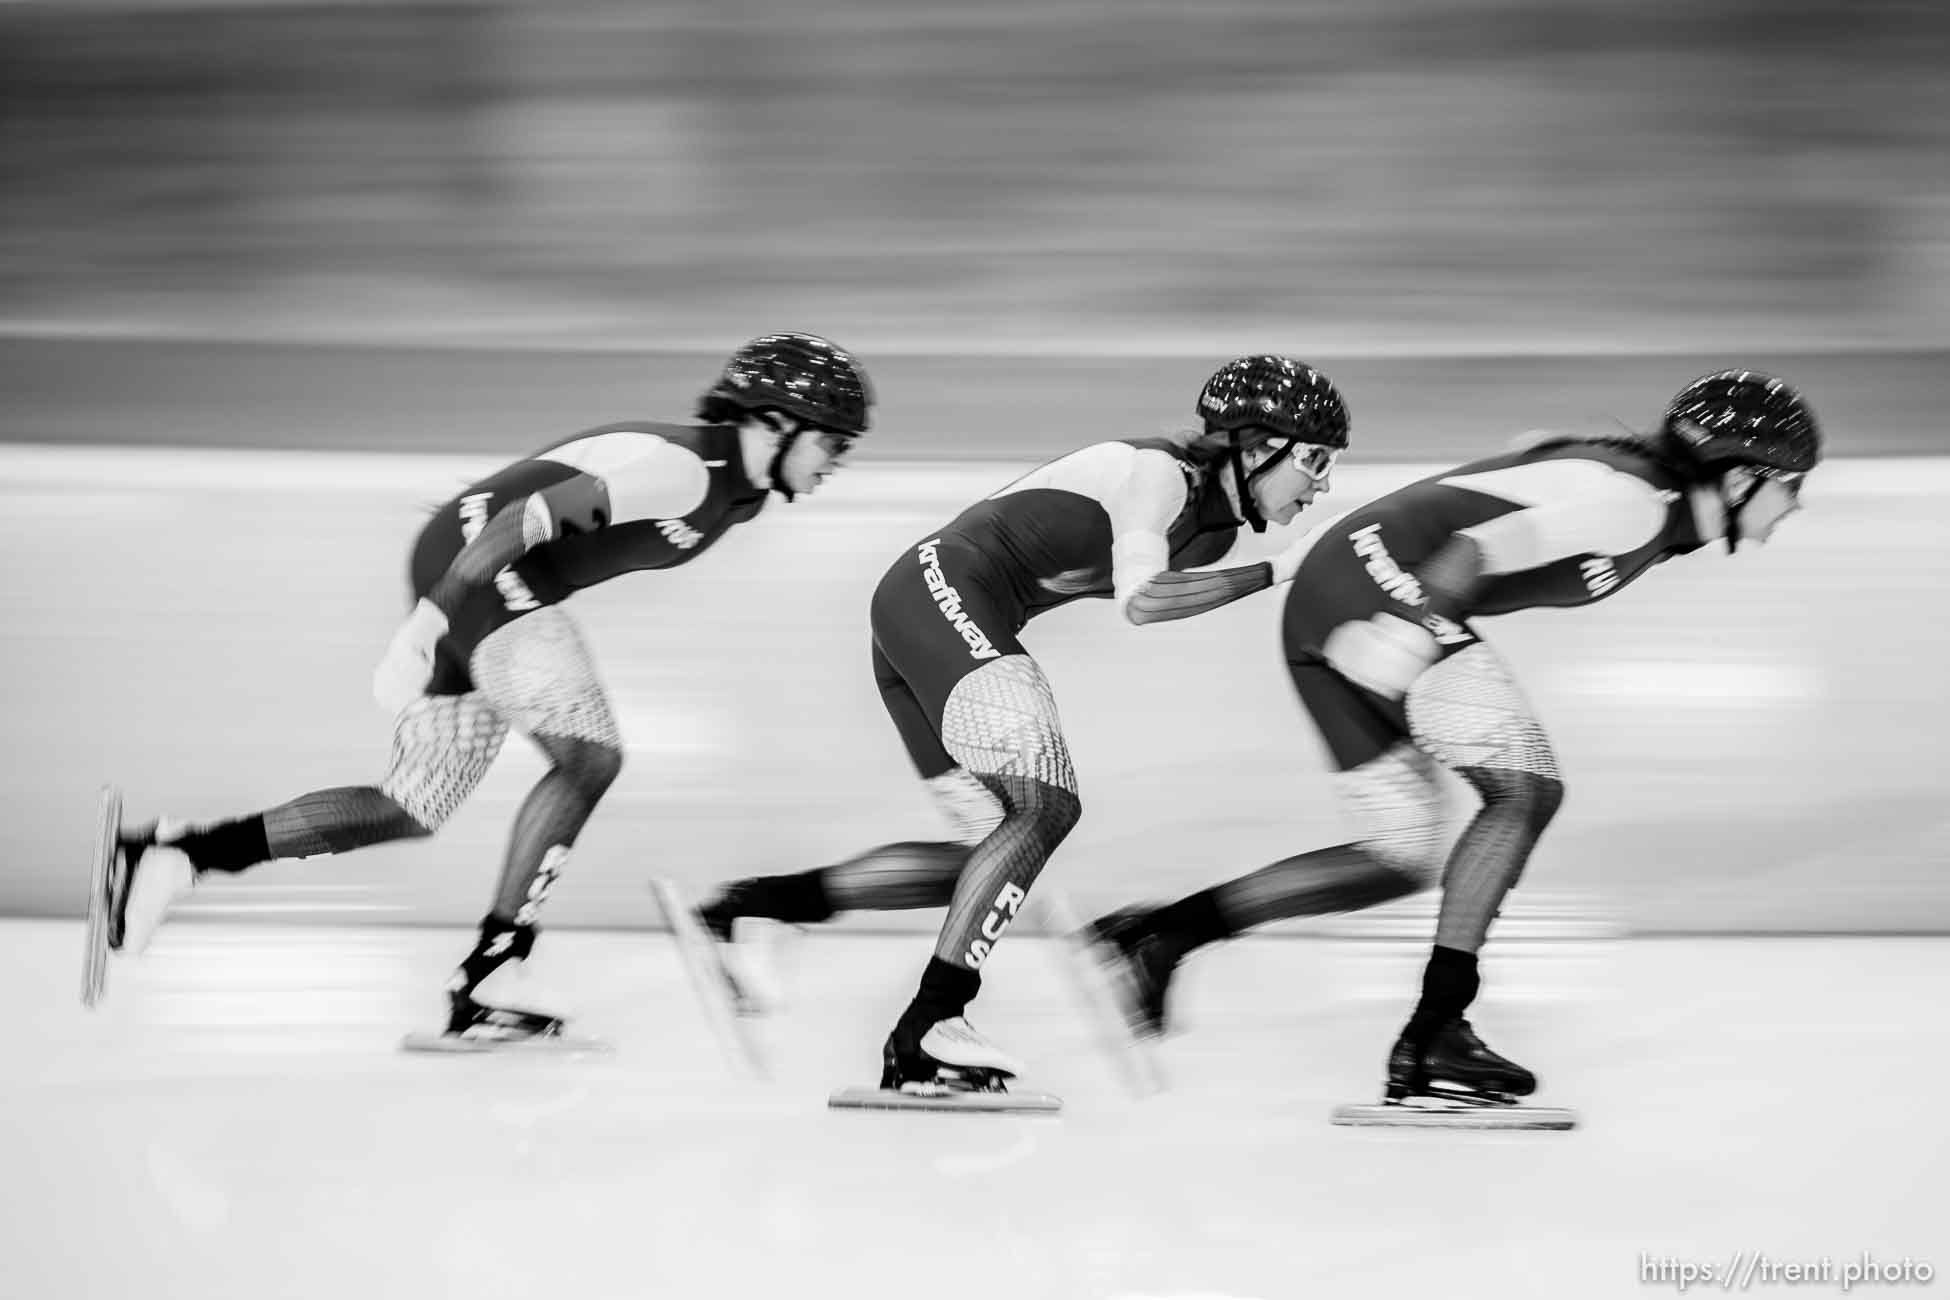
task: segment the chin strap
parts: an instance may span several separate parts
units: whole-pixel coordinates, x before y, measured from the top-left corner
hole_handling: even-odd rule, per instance
[[[1290,454],[1300,440],[1291,438],[1249,474],[1244,468],[1244,449],[1240,446],[1238,430],[1231,430],[1228,435],[1231,446],[1230,458],[1240,513],[1243,521],[1257,534],[1265,533],[1268,523],[1259,510],[1251,489],[1252,482],[1278,465],[1282,458]]]
[[[792,417],[766,409],[753,412],[753,418],[777,436],[774,454],[768,464],[767,473],[771,488],[780,493],[789,504],[797,495],[786,482],[783,473],[786,459],[798,439],[804,431],[804,426]]]
[[[1745,508],[1759,491],[1763,480],[1755,475],[1747,492],[1736,502],[1726,489],[1726,477],[1724,473],[1720,481],[1719,493],[1725,516],[1725,540],[1728,554],[1734,554],[1741,539],[1741,518]]]
[[[767,471],[773,489],[780,493],[789,504],[795,499],[795,493],[786,481],[783,474],[785,460],[800,434],[798,429],[782,435]]]

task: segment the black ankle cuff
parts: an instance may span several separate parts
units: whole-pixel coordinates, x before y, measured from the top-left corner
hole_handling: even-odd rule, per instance
[[[488,934],[487,926],[490,922],[498,928],[510,931],[513,936],[508,952],[509,957],[525,961],[532,953],[539,931],[534,924],[502,921],[492,915],[484,921],[483,934]]]
[[[521,924],[490,914],[481,921],[477,942],[460,967],[462,991],[470,991],[496,969],[509,960],[526,960],[532,952],[537,936],[536,926]]]
[[[967,1005],[979,993],[981,978],[978,972],[960,967],[933,955],[922,975],[917,992],[904,1019],[927,1025],[962,1015]]]
[[[238,872],[270,860],[271,856],[264,819],[260,814],[189,831],[169,844],[185,853],[198,871]]]
[[[533,950],[539,932],[536,925],[520,923],[491,912],[483,918],[480,924],[476,951],[485,953],[489,948],[495,948],[498,955],[526,960]],[[496,944],[496,939],[507,936],[502,943]]]
[[[835,912],[824,888],[823,869],[787,875],[755,878],[730,885],[717,902],[704,909],[707,915],[726,924],[735,916],[760,917],[795,924],[812,924],[828,921]]]
[[[1208,889],[1188,896],[1159,910],[1152,919],[1152,928],[1182,954],[1209,943],[1221,942],[1232,937],[1236,932],[1220,908],[1216,891]]]
[[[1473,1001],[1480,987],[1477,955],[1440,945],[1433,947],[1424,972],[1420,999],[1405,1032],[1419,1041],[1426,1041],[1443,1025],[1461,1016]]]
[[[777,919],[785,922],[798,924],[826,922],[835,913],[824,886],[824,869],[819,869],[779,878],[781,882],[780,905],[783,912]]]

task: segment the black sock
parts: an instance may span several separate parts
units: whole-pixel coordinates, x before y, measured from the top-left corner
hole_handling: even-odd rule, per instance
[[[258,814],[188,831],[169,844],[185,853],[198,871],[212,870],[229,873],[239,872],[271,859],[264,817]]]
[[[507,960],[526,959],[532,951],[537,935],[534,925],[521,925],[491,914],[481,922],[480,936],[473,950],[463,962],[448,986],[450,992],[469,993]]]
[[[932,956],[921,978],[916,994],[897,1025],[896,1034],[905,1032],[918,1040],[934,1023],[962,1015],[967,1005],[979,992],[981,981],[979,973]]]
[[[830,919],[835,912],[824,888],[822,869],[787,875],[754,878],[738,882],[726,888],[717,900],[701,909],[706,922],[727,938],[731,921],[739,916],[762,917],[795,924],[820,923]]]
[[[1441,1027],[1464,1013],[1477,994],[1480,984],[1476,954],[1438,945],[1433,947],[1423,977],[1421,996],[1403,1034],[1423,1046],[1430,1042]]]
[[[1216,891],[1209,889],[1195,893],[1159,909],[1148,918],[1147,925],[1180,958],[1201,946],[1231,938],[1236,933],[1219,906]]]

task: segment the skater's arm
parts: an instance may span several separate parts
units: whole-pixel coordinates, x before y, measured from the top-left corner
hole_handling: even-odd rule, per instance
[[[562,535],[560,522],[540,491],[513,501],[496,513],[473,539],[462,548],[427,596],[442,613],[450,617],[469,593],[491,582],[494,575],[520,560],[532,548]]]
[[[577,473],[507,503],[457,555],[429,595],[432,602],[450,616],[468,592],[491,582],[494,576],[537,547],[570,536],[593,532],[617,523],[656,518],[679,518],[693,511],[709,491],[709,471],[692,452],[650,435],[616,434],[606,457],[592,453],[577,459],[607,461],[597,468],[580,464]]]
[[[469,592],[490,583],[494,576],[540,545],[571,535],[596,531],[614,522],[610,488],[603,478],[583,472],[507,503],[456,556],[428,596],[449,617]]]
[[[1138,625],[1181,619],[1207,612],[1274,585],[1272,567],[1269,561],[1258,561],[1248,565],[1222,569],[1186,572],[1164,569],[1150,576],[1132,595],[1123,607],[1128,621]]]
[[[1537,477],[1538,486],[1551,489],[1519,509],[1458,531],[1417,570],[1432,612],[1451,618],[1465,617],[1473,599],[1487,578],[1538,568],[1579,555],[1623,555],[1645,544],[1665,527],[1667,504],[1656,487],[1640,478],[1590,461],[1548,461],[1550,478]],[[1467,479],[1451,481],[1468,488]]]
[[[1183,472],[1173,458],[1162,454],[1141,452],[1134,458],[1131,471],[1106,503],[1112,527],[1112,574],[1114,597],[1128,621],[1138,625],[1181,619],[1203,613],[1273,585],[1272,566],[1263,561],[1237,567],[1186,572],[1171,569],[1167,530],[1184,507],[1188,491]]]
[[[1427,613],[1458,621],[1466,617],[1487,575],[1483,546],[1471,530],[1463,530],[1450,536],[1415,572],[1425,596],[1424,607]]]
[[[1652,539],[1664,525],[1666,504],[1655,487],[1640,479],[1591,462],[1551,462],[1546,473],[1471,484],[1465,476],[1447,482],[1515,500],[1530,497],[1521,508],[1453,533],[1414,571],[1424,595],[1410,618],[1387,612],[1334,629],[1324,648],[1328,661],[1345,676],[1389,699],[1398,698],[1440,652],[1433,626],[1468,619],[1488,578],[1523,571],[1581,555],[1626,553]]]

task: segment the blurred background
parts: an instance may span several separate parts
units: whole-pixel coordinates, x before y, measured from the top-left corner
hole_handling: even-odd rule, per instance
[[[96,328],[303,338],[482,340],[718,349],[762,321],[812,321],[858,348],[1230,353],[1279,343],[1295,351],[1924,347],[1950,329],[1950,17],[1928,0],[1530,0],[1211,0],[814,0],[30,1],[0,5],[0,296],[20,329]]]
[[[649,865],[708,880],[803,865],[932,825],[872,695],[862,658],[865,593],[897,547],[1026,466],[1085,442],[1183,423],[1202,377],[1231,354],[1277,349],[1323,365],[1349,395],[1356,441],[1333,508],[1537,426],[1592,430],[1648,422],[1690,377],[1728,363],[1776,369],[1810,395],[1838,457],[1776,549],[1729,563],[1708,552],[1596,610],[1493,624],[1564,748],[1573,793],[1521,897],[1555,918],[1601,917],[1638,930],[1950,928],[1941,763],[1950,627],[1927,599],[1950,580],[1943,409],[1950,323],[1950,10],[1928,2],[1145,0],[497,0],[28,3],[0,3],[0,419],[7,715],[16,732],[1,907],[72,916],[96,784],[128,786],[132,814],[220,815],[378,773],[386,725],[363,701],[368,668],[399,612],[400,558],[420,511],[481,470],[573,430],[631,417],[680,418],[733,345],[779,327],[825,332],[865,359],[883,400],[858,464],[817,502],[780,510],[696,569],[616,584],[580,603],[627,719],[633,760],[553,906],[558,924],[655,924],[641,881]],[[1279,673],[1269,601],[1136,634],[1098,605],[1040,622],[1032,636],[1066,703],[1090,809],[1062,869],[1091,902],[1191,886],[1340,834],[1315,747]],[[303,918],[472,919],[509,815],[536,767],[517,751],[438,844],[259,873],[249,907]],[[1156,796],[1191,770],[1188,812]]]

